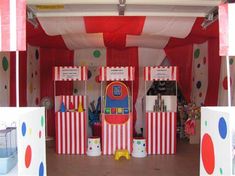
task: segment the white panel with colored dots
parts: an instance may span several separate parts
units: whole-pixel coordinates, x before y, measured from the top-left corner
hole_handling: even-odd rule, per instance
[[[229,107],[203,107],[201,111],[201,133],[200,156],[200,175],[233,175],[232,171],[233,171],[235,164],[233,161],[233,157],[235,153],[233,150],[233,142],[235,148],[235,141],[232,139],[235,139],[235,117],[234,119],[235,112],[235,108]]]
[[[10,52],[0,52],[0,59],[1,63],[0,70],[0,105],[1,107],[5,107],[9,106],[10,100]]]
[[[18,161],[17,165],[6,174],[6,176],[20,176],[27,175],[31,176],[35,175],[40,176],[47,176],[46,167],[46,156],[45,133],[45,112],[44,108],[0,108],[0,122],[5,124],[6,126],[10,126],[14,125],[17,129],[17,145]]]
[[[204,42],[206,43],[198,44],[194,44],[193,46],[193,50],[192,71],[192,84],[191,101],[195,103],[198,106],[203,106],[204,104],[205,99],[208,85],[208,42]]]

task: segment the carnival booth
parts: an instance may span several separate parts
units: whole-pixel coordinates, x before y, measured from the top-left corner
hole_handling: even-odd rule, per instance
[[[144,67],[145,90],[146,94],[145,100],[145,104],[146,120],[145,118],[146,130],[147,152],[149,154],[176,154],[176,130],[177,120],[176,116],[177,110],[177,78],[178,74],[176,66],[164,67],[159,66],[157,67]],[[147,91],[147,87],[149,88]]]
[[[101,67],[100,70],[101,90],[102,98],[101,104],[102,124],[102,150],[104,155],[109,155],[114,154],[116,150],[121,149],[127,149],[131,154],[132,149],[133,127],[133,107],[132,102],[133,89],[134,71],[134,67]]]
[[[87,125],[87,121],[86,90],[87,68],[83,66],[78,66],[64,67],[54,67],[55,95],[56,95],[56,81],[77,81],[81,82],[81,88],[77,91],[82,95],[62,95],[55,96],[55,116],[56,138],[56,152],[59,154],[85,154],[87,137],[87,131],[86,133]]]

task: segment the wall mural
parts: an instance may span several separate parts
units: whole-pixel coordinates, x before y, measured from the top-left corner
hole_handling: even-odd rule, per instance
[[[33,107],[38,106],[39,106],[40,100],[40,58],[39,47],[36,47],[28,45],[27,50],[27,106]]]
[[[0,106],[3,107],[9,106],[10,102],[10,52],[0,52],[0,59],[1,63],[0,70]]]

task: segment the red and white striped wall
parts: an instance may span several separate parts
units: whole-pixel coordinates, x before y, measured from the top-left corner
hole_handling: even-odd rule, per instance
[[[54,80],[57,81],[77,81],[75,80],[82,81],[87,80],[87,67],[83,66],[61,66],[57,67],[54,67]]]
[[[86,150],[86,145],[87,137],[86,128],[87,124],[86,119],[86,113],[84,112],[57,112],[55,117],[56,137],[56,152],[59,154],[85,154]]]
[[[175,154],[176,152],[176,127],[177,123],[176,112],[147,112],[146,115],[146,141],[147,153],[150,154]]]
[[[100,70],[100,81],[134,81],[135,77],[135,68],[133,67],[101,67]]]
[[[131,154],[132,148],[132,144],[133,134],[132,136],[133,128],[133,118],[131,114],[129,118],[129,119],[126,123],[122,124],[113,124],[107,123],[105,119],[105,115],[103,113],[102,118],[102,149],[103,155],[110,155],[114,154],[116,150],[121,149],[127,149]]]
[[[0,51],[11,51],[22,50],[26,50],[26,0],[1,0],[0,5]]]
[[[160,66],[155,66],[153,67],[144,67],[144,80],[148,81],[155,80],[164,80],[177,81],[178,79],[178,70],[176,66],[166,66],[168,67]]]

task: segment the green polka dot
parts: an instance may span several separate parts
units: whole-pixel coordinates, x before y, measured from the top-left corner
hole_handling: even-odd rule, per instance
[[[205,122],[205,126],[207,126],[208,122],[206,120]]]
[[[223,172],[222,168],[220,168],[220,169],[220,173],[222,176]]]
[[[6,70],[7,72],[9,64],[7,59],[8,58],[4,56],[2,60],[2,66],[5,72]]]
[[[234,61],[232,57],[229,61],[230,65],[232,65]]]
[[[199,57],[200,53],[200,49],[196,49],[194,52],[194,58],[197,59]]]
[[[137,141],[137,144],[140,145],[142,143],[139,141]]]
[[[41,116],[41,125],[43,128],[44,124],[44,118],[45,117]]]
[[[97,58],[99,58],[101,56],[101,52],[99,50],[95,50],[93,53],[93,56]]]

